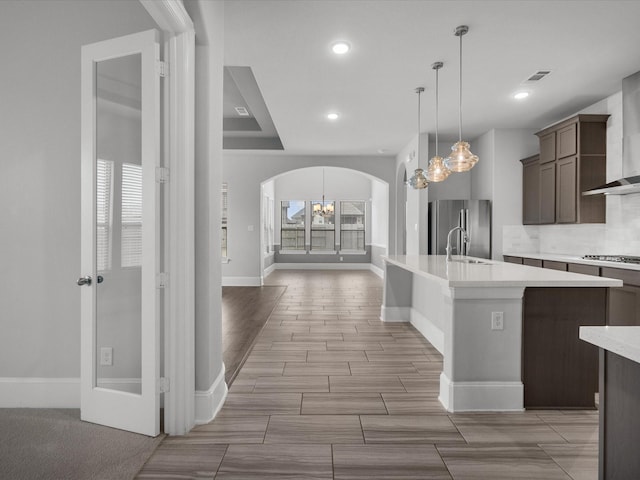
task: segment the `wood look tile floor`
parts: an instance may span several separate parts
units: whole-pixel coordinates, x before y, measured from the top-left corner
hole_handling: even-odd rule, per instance
[[[212,423],[194,428],[187,436],[167,438],[143,468],[137,478],[250,479],[534,479],[597,480],[597,447],[598,417],[595,411],[529,411],[521,413],[448,414],[438,401],[439,379],[443,357],[409,324],[383,324],[379,319],[383,282],[369,271],[277,271],[267,277],[268,286],[286,289],[273,309],[278,290],[268,291],[263,300],[252,298],[252,310],[271,313],[264,327],[256,325],[244,343],[238,335],[237,345],[252,343],[251,351],[233,381],[225,404]],[[246,315],[245,301],[235,299],[239,315]]]

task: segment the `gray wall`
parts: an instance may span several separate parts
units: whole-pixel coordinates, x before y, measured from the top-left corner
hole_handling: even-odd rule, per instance
[[[476,146],[475,153],[480,157],[480,161],[471,171],[471,199],[488,199],[492,201],[492,259],[501,260],[503,255],[503,229],[505,225],[510,225],[522,222],[522,168],[519,160],[539,152],[538,138],[534,134],[536,130],[520,129],[493,129],[473,141]]]
[[[87,2],[67,1],[0,1],[0,57],[3,61],[1,86],[0,145],[0,221],[3,232],[0,238],[0,327],[0,377],[80,377],[80,292],[74,281],[83,273],[80,269],[80,49],[81,45],[153,28],[155,24],[138,2],[96,1]]]
[[[223,181],[227,181],[229,188],[229,224],[228,243],[230,263],[223,264],[222,277],[260,278],[261,261],[260,230],[260,184],[273,177],[295,169],[316,166],[332,166],[353,169],[376,177],[393,186],[395,166],[393,157],[373,156],[309,156],[287,155],[279,153],[272,154],[254,153],[238,153],[224,152],[223,169]],[[390,224],[395,223],[395,202],[390,200]],[[395,192],[390,193],[390,198],[395,200]],[[393,236],[389,235],[389,242],[394,242]]]
[[[220,225],[221,219],[222,153],[222,110],[224,38],[223,34],[224,6],[222,1],[190,2],[184,3],[192,18],[200,19],[205,14],[211,23],[208,31],[204,25],[196,23],[196,81],[195,210],[195,362],[195,390],[205,391],[210,388],[222,369],[221,273]]]

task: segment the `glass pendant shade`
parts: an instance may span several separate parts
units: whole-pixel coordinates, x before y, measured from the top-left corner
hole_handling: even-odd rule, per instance
[[[423,170],[419,168],[415,170],[414,175],[410,179],[408,183],[412,188],[417,189],[423,189],[428,186],[428,182]]]
[[[452,152],[450,156],[446,159],[444,161],[445,166],[450,170],[457,173],[469,171],[478,162],[479,157],[471,152],[469,143],[462,141],[457,141],[451,148]]]
[[[442,157],[436,155],[430,160],[427,172],[427,177],[428,181],[433,182],[440,182],[445,180],[449,176],[451,172],[449,168],[445,165]]]

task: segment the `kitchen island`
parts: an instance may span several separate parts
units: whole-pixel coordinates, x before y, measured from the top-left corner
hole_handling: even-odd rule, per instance
[[[599,463],[599,479],[640,479],[640,457],[637,452],[640,435],[640,326],[608,326],[606,327],[580,327],[580,338],[600,348]]]
[[[447,261],[445,256],[385,256],[385,275],[381,320],[387,322],[411,322],[443,356],[443,370],[440,376],[440,401],[449,412],[472,411],[520,411],[526,407],[547,408],[585,408],[594,404],[593,394],[597,389],[597,349],[578,340],[578,326],[583,325],[605,325],[607,288],[622,286],[621,280],[543,269],[489,260],[454,256],[452,261]]]

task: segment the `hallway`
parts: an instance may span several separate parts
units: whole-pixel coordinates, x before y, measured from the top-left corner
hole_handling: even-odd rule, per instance
[[[197,427],[184,437],[167,437],[139,474],[138,478],[280,479],[284,478],[369,479],[418,478],[441,479],[596,479],[598,417],[595,411],[531,411],[509,414],[447,414],[437,399],[442,357],[410,324],[382,324],[379,319],[382,290],[382,280],[369,271],[274,271],[265,283],[287,287],[232,385],[224,407],[213,422]]]

